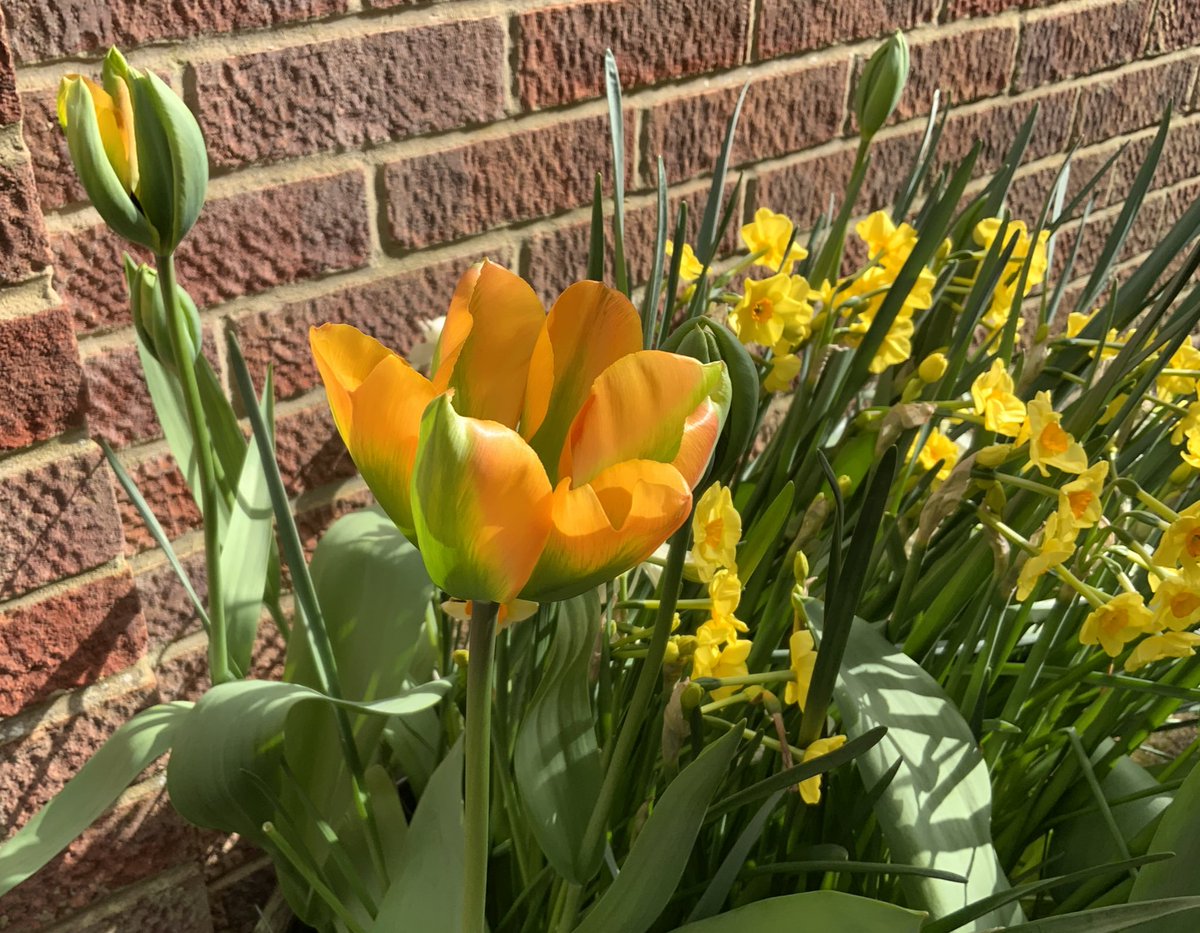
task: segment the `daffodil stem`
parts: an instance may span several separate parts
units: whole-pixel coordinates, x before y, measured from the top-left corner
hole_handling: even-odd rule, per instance
[[[190,337],[186,331],[186,323],[178,305],[173,254],[156,257],[158,280],[169,322],[171,343],[193,439],[200,479],[210,624],[209,628],[208,649],[211,682],[214,686],[236,679],[229,665],[227,632],[220,563],[219,503],[214,453],[201,400],[194,359],[189,349]]]
[[[469,631],[465,739],[465,869],[463,893],[462,933],[486,933],[485,911],[490,837],[489,831],[491,694],[496,622],[499,606],[494,602],[474,601]]]
[[[726,686],[753,685],[794,680],[796,675],[790,670],[775,670],[761,673],[718,678],[712,677],[697,678],[694,682],[705,689],[714,690]]]

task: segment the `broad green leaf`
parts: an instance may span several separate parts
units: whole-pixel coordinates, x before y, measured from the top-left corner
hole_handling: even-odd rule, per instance
[[[688,915],[688,921],[699,921],[712,916],[723,906],[734,883],[744,867],[749,853],[758,842],[768,820],[784,794],[785,790],[777,790],[765,801],[739,834]]]
[[[725,775],[742,732],[740,723],[711,744],[669,784],[636,839],[616,878],[576,929],[576,933],[643,933],[650,928],[666,906],[682,876],[709,803]]]
[[[1142,924],[1149,924],[1144,929],[1157,931],[1177,929],[1193,932],[1196,928],[1196,911],[1200,910],[1200,897],[1178,897],[1140,903],[1122,904],[1055,916],[1007,927],[1007,933],[1126,933]],[[1179,927],[1166,927],[1162,922],[1167,916],[1191,922]]]
[[[1200,857],[1200,769],[1193,768],[1177,791],[1172,802],[1165,808],[1151,841],[1149,853],[1176,852],[1175,858],[1140,868],[1130,895],[1130,902],[1140,902],[1169,897],[1200,895],[1200,880],[1195,869]],[[1157,920],[1153,927],[1153,933],[1190,933],[1200,925],[1200,915],[1190,913],[1167,920]],[[1146,933],[1151,933],[1151,927],[1138,927]]]
[[[598,593],[594,590],[559,604],[557,618],[544,663],[545,672],[516,734],[513,761],[516,785],[533,832],[548,861],[561,876],[574,883],[585,884],[598,870],[604,850],[598,844],[592,853],[582,849],[590,814],[603,779],[600,752],[594,729],[595,715],[591,704],[588,671],[598,631],[600,611]]]
[[[789,481],[749,530],[737,556],[739,574],[746,580],[750,579],[772,546],[778,546],[781,532],[790,516],[794,495],[795,484]],[[792,568],[784,568],[785,573]]]
[[[836,891],[820,890],[764,899],[716,916],[690,923],[676,929],[675,933],[763,933],[767,931],[843,931],[847,933],[919,933],[925,914],[880,901]]]
[[[856,759],[865,785],[873,786],[900,758],[904,763],[881,795],[875,810],[894,861],[941,869],[967,877],[967,885],[930,878],[906,876],[903,880],[910,900],[940,917],[1009,887],[991,842],[991,787],[988,771],[971,730],[955,706],[923,668],[860,619],[854,619],[835,693],[847,734],[852,738],[881,725],[889,730],[879,743]],[[1009,905],[977,919],[962,929],[981,930],[1022,920],[1019,906]],[[812,620],[820,620],[821,604],[810,599],[805,605]]]
[[[178,726],[192,708],[189,702],[174,702],[145,709],[117,729],[108,740],[61,790],[13,836],[0,845],[0,897],[31,876],[71,843],[115,801],[143,769],[169,750],[175,740]]]
[[[460,740],[438,767],[421,797],[408,831],[400,866],[376,917],[373,933],[392,933],[399,930],[411,930],[423,933],[460,933],[465,848],[462,792],[463,746]]]

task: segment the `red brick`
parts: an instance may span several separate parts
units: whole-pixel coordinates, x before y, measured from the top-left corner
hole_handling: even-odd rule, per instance
[[[388,233],[403,250],[454,240],[510,223],[538,218],[591,202],[595,172],[606,168],[610,160],[607,120],[603,117],[589,117],[556,124],[394,162],[385,167]]]
[[[210,201],[192,233],[183,241],[178,254],[179,279],[201,308],[296,281],[366,265],[370,249],[364,177],[353,171],[305,180]],[[129,316],[121,256],[130,246],[100,225],[73,233],[54,236],[52,243],[56,266],[55,286],[70,302],[80,334],[129,323]]]
[[[756,27],[757,55],[759,59],[775,58],[782,55],[809,51],[834,45],[883,35],[897,29],[907,30],[919,24],[933,21],[939,0],[846,0],[842,2],[812,3],[801,0],[762,0]]]
[[[1020,89],[1041,87],[1068,78],[1100,70],[1137,59],[1142,48],[1152,7],[1152,0],[1100,0],[1086,7],[1057,11],[1052,8],[1026,22],[1017,59],[1017,73],[1014,86]]]
[[[375,501],[370,491],[360,490],[299,514],[296,518],[297,526],[304,548],[310,556],[324,534],[337,519],[349,513],[371,507]]]
[[[1076,93],[1074,89],[1069,88],[1031,97],[999,100],[969,111],[953,111],[948,117],[939,148],[940,163],[952,166],[966,156],[976,140],[982,143],[976,166],[977,174],[994,172],[1000,167],[1022,124],[1036,104],[1038,111],[1037,121],[1025,154],[1026,160],[1033,160],[1064,151],[1068,146]]]
[[[988,24],[977,28],[939,34],[911,42],[911,67],[909,80],[893,118],[897,122],[929,113],[935,91],[942,91],[941,107],[956,106],[1001,94],[1008,88],[1019,33],[1015,24]]]
[[[15,89],[14,61],[4,17],[0,14],[0,125],[7,125],[17,122],[21,117],[20,100]]]
[[[1193,0],[1158,0],[1148,38],[1147,49],[1148,53],[1158,53],[1190,47],[1200,44],[1200,9]]]
[[[276,397],[283,400],[300,394],[320,384],[309,347],[308,328],[327,322],[352,324],[402,354],[406,354],[418,338],[420,321],[445,314],[454,286],[475,257],[436,264],[363,285],[349,287],[341,291],[243,317],[233,324],[255,383],[261,385],[268,364],[274,364]],[[512,249],[503,246],[486,257],[507,266],[513,266]]]
[[[71,933],[115,933],[119,930],[136,930],[140,933],[215,933],[230,933],[225,927],[214,927],[203,876],[194,866],[183,866],[179,869],[122,890],[80,914],[72,917],[69,922]],[[252,912],[267,902],[265,896],[246,907]]]
[[[156,651],[181,638],[200,630],[200,623],[195,614],[192,604],[174,571],[169,564],[164,563],[135,575],[148,637],[148,650]],[[194,588],[201,600],[207,600],[207,585],[204,554],[200,552],[179,559],[188,574]]]
[[[80,445],[57,460],[32,466],[8,465],[0,472],[0,515],[6,516],[5,531],[0,552],[0,598],[9,598],[98,565],[116,557],[122,545],[121,529],[107,469],[101,468],[102,454],[94,444]]]
[[[796,152],[841,135],[844,123],[849,63],[848,59],[805,66],[795,71],[751,81],[736,130],[732,164],[739,165]],[[711,172],[724,141],[728,121],[741,88],[731,87],[664,102],[648,110],[644,118],[645,145],[643,178],[654,179],[658,154],[664,157],[669,180],[675,182]]]
[[[49,262],[49,253],[32,170],[28,162],[15,165],[0,166],[0,283],[15,283],[26,279],[45,268]]]
[[[172,647],[158,658],[155,669],[159,696],[163,702],[176,700],[197,701],[211,686],[206,642],[203,638]],[[282,675],[287,647],[274,623],[264,611],[253,654],[250,676],[257,679],[280,680]]]
[[[1167,103],[1172,102],[1176,113],[1188,110],[1188,98],[1195,75],[1197,61],[1193,58],[1135,67],[1100,83],[1085,86],[1080,90],[1075,134],[1081,144],[1090,144],[1142,129],[1158,122]]]
[[[185,478],[168,452],[125,466],[136,486],[162,526],[169,540],[201,527],[201,516],[188,488]],[[126,554],[130,555],[156,547],[155,543],[138,511],[122,490],[117,491],[118,505],[124,529]]]
[[[82,698],[69,719],[35,728],[8,741],[0,740],[0,754],[5,764],[0,770],[0,837],[6,837],[24,825],[30,817],[44,806],[103,744],[114,731],[135,713],[157,701],[152,679],[131,681],[123,692],[101,698]]]
[[[802,229],[811,227],[821,213],[827,211],[830,194],[840,200],[850,175],[854,157],[853,148],[839,148],[831,152],[811,155],[786,166],[758,171],[752,191],[751,204],[753,208],[765,206],[790,217]],[[878,171],[878,162],[871,167]]]
[[[499,19],[455,22],[236,57],[195,66],[197,112],[207,140],[210,160],[216,168],[296,156],[314,152],[349,149],[497,119],[504,115],[503,59],[504,35]],[[332,74],[338,78],[326,93],[312,93],[325,85]]]
[[[318,488],[328,483],[354,475],[355,467],[333,423],[327,404],[323,400],[314,406],[278,415],[276,427],[276,456],[285,485],[291,495]]]
[[[13,715],[26,704],[58,690],[83,685],[134,664],[145,649],[146,633],[132,577],[127,570],[59,592],[35,603],[0,612],[0,715]]]
[[[24,138],[30,154],[40,202],[43,210],[50,211],[66,205],[86,201],[86,195],[78,179],[69,155],[66,136],[58,122],[55,102],[56,94],[54,90],[25,92],[20,97],[25,111],[22,126]]]
[[[942,15],[944,22],[970,16],[986,16],[1009,10],[1024,10],[1048,5],[1058,0],[947,0],[946,7]]]
[[[277,879],[273,868],[269,865],[239,879],[227,886],[209,888],[210,903],[215,929],[223,933],[253,933],[261,916],[260,910],[270,897],[277,885]]]
[[[15,449],[46,439],[81,423],[84,407],[84,383],[70,316],[62,307],[24,317],[0,321],[0,449]]]
[[[604,50],[613,49],[624,88],[643,86],[674,78],[733,67],[744,62],[750,5],[744,0],[676,0],[668,9],[653,0],[597,1],[522,13],[517,19],[516,64],[519,97],[525,108],[536,109],[604,95]]]
[[[275,26],[286,22],[316,18],[346,11],[346,0],[207,0],[203,3],[181,4],[167,0],[115,0],[102,4],[84,0],[10,0],[5,6],[13,48],[19,61],[25,63],[103,51],[112,44],[125,49],[155,40],[193,38],[201,35]]]

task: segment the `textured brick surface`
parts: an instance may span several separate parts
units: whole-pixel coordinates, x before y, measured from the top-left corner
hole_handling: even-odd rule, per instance
[[[906,29],[931,21],[939,5],[938,0],[845,0],[841,2],[807,2],[803,0],[762,0],[756,27],[757,52],[760,58],[773,58],[781,55],[814,50],[840,43],[882,35],[896,29]]]
[[[984,16],[1010,10],[1024,10],[1046,5],[1055,0],[947,0],[943,15],[943,19],[947,21],[969,16]]]
[[[21,118],[21,108],[15,85],[13,54],[4,18],[0,15],[0,125],[12,124]]]
[[[1036,105],[1037,119],[1025,157],[1027,161],[1064,151],[1069,143],[1076,93],[1073,88],[981,107],[970,111],[951,112],[939,148],[943,164],[954,164],[966,155],[977,139],[982,145],[976,168],[977,174],[996,170],[1011,147],[1022,124]]]
[[[208,202],[197,225],[181,246],[178,256],[179,280],[201,307],[297,281],[366,264],[370,253],[364,177],[356,171],[318,177]],[[52,244],[56,266],[55,287],[70,300],[80,333],[129,323],[126,288],[121,271],[121,255],[128,245],[101,225],[74,233],[55,235]]]
[[[119,933],[123,930],[135,930],[144,933],[228,933],[225,927],[214,926],[203,877],[195,867],[186,866],[151,881],[122,890],[70,921],[72,933]],[[265,897],[250,906],[250,910],[266,901]]]
[[[19,448],[55,435],[81,422],[84,405],[84,383],[69,313],[60,307],[26,317],[0,321],[0,450]]]
[[[496,119],[503,115],[503,82],[504,33],[499,19],[450,23],[250,55],[199,65],[195,70],[197,112],[207,137],[210,160],[220,167],[322,151],[346,149]],[[336,93],[312,93],[336,74]]]
[[[1011,75],[1019,30],[1014,22],[940,34],[911,42],[911,68],[909,80],[893,118],[894,122],[929,113],[935,90],[942,92],[941,107],[954,106],[1002,94],[1007,86]]]
[[[135,575],[148,637],[148,650],[155,651],[184,636],[200,630],[200,625],[190,600],[172,568],[165,563]],[[207,600],[207,585],[203,552],[181,558],[181,563],[188,574],[194,588],[202,601]]]
[[[1195,76],[1197,58],[1192,58],[1154,64],[1124,73],[1099,83],[1086,85],[1080,91],[1075,132],[1082,144],[1097,142],[1144,128],[1155,123],[1161,118],[1165,105],[1171,101],[1176,114],[1190,110],[1188,98]]]
[[[24,111],[22,130],[30,154],[40,202],[43,210],[51,210],[69,203],[82,202],[86,196],[71,164],[65,134],[58,123],[55,108],[55,90],[25,92],[20,96]]]
[[[839,136],[844,122],[849,66],[849,58],[809,66],[751,83],[739,119],[731,162],[738,165],[795,152]],[[643,178],[655,178],[657,155],[663,155],[670,183],[710,172],[723,144],[728,121],[741,88],[736,86],[716,91],[670,100],[649,109],[644,118]]]
[[[594,174],[610,162],[607,120],[601,116],[563,122],[498,139],[479,142],[391,163],[385,170],[388,233],[402,249],[411,249],[452,240],[508,223],[544,216],[591,202]]]
[[[168,536],[172,539],[201,526],[201,515],[189,491],[184,477],[168,452],[131,464],[125,464],[127,471]],[[117,488],[118,505],[124,532],[127,554],[133,554],[156,547],[154,540],[147,529],[138,511],[122,490]]]
[[[519,15],[515,55],[519,97],[526,108],[541,108],[604,94],[603,64],[605,48],[613,49],[624,88],[736,66],[742,62],[747,40],[749,5],[745,0],[677,0],[666,7],[652,0],[627,0],[619,3],[600,0],[567,6],[563,5]]]
[[[842,191],[849,178],[853,163],[853,151],[849,148],[841,148],[834,152],[809,156],[786,166],[758,172],[750,211],[762,205],[786,214],[802,226],[810,226],[826,207],[829,192]],[[880,167],[877,150],[871,167],[876,173]]]
[[[215,930],[225,933],[253,933],[260,917],[259,908],[266,903],[276,885],[275,871],[269,865],[226,886],[210,889],[210,903]]]
[[[0,471],[0,515],[6,516],[5,531],[0,543],[0,598],[7,598],[98,565],[118,555],[121,545],[121,529],[106,468],[101,466],[102,454],[94,444],[81,445],[56,460],[28,467],[12,466]]]
[[[1031,19],[1025,26],[1018,55],[1016,86],[1022,89],[1040,87],[1073,76],[1089,73],[1136,59],[1142,47],[1152,7],[1152,0],[1102,0],[1085,7],[1057,11],[1052,8],[1040,16]]]
[[[0,283],[18,282],[45,268],[49,261],[46,239],[32,169],[26,161],[16,165],[0,165]]]
[[[289,493],[294,495],[304,490],[315,489],[335,480],[352,476],[356,469],[335,428],[327,405],[322,401],[313,406],[278,415],[276,429],[276,452],[280,470]]]
[[[5,5],[12,44],[19,61],[24,62],[53,59],[73,54],[103,51],[111,44],[126,48],[150,41],[273,26],[290,21],[307,19],[344,11],[347,0],[204,0],[194,3],[180,3],[173,0],[114,0],[101,4],[85,0],[10,0]]]
[[[36,602],[0,613],[0,715],[11,715],[28,703],[57,690],[87,684],[102,676],[119,671],[137,661],[145,647],[146,635],[132,576],[126,571],[82,584]]]
[[[1200,6],[1192,0],[1158,0],[1149,33],[1147,51],[1155,53],[1185,48],[1200,43]]]
[[[291,398],[319,384],[309,345],[308,328],[327,322],[352,324],[404,355],[419,338],[420,321],[445,315],[454,286],[475,257],[441,263],[360,286],[240,318],[234,326],[255,382],[261,384],[268,364],[274,364],[277,398]],[[489,260],[512,267],[512,250],[506,247],[488,254]]]

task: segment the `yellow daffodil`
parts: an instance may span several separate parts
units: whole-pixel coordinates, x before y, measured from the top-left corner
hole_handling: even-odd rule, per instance
[[[1090,315],[1072,311],[1068,316],[1066,333],[1069,338],[1073,338],[1079,335],[1090,321],[1094,318],[1097,312],[1093,311]],[[1118,331],[1112,327],[1105,338],[1104,347],[1100,357],[1104,360],[1115,358],[1119,354],[1121,347],[1121,341]],[[1093,347],[1088,353],[1094,360],[1097,348]]]
[[[1171,436],[1171,443],[1177,445],[1183,444],[1187,438],[1196,433],[1200,433],[1200,400],[1189,403],[1184,416],[1174,425]]]
[[[1102,425],[1108,424],[1117,415],[1128,399],[1128,394],[1119,394],[1106,406],[1105,410],[1098,419],[1098,423]]]
[[[806,299],[808,290],[807,284],[802,278],[780,273],[765,279],[746,279],[744,295],[730,315],[730,323],[742,343],[773,347],[790,331],[801,335],[811,322],[813,313],[812,307]],[[799,279],[803,286],[798,286],[794,279]]]
[[[1187,444],[1181,452],[1181,456],[1186,465],[1194,469],[1200,469],[1200,430],[1191,432],[1187,436]]]
[[[1075,530],[1072,526],[1064,525],[1056,512],[1046,523],[1042,530],[1038,553],[1027,558],[1019,573],[1016,594],[1018,600],[1023,601],[1029,598],[1038,582],[1045,573],[1065,562],[1075,551]]]
[[[1004,443],[1002,444],[989,445],[980,449],[976,455],[976,462],[979,466],[992,469],[1000,466],[1010,458],[1016,448],[1015,444]]]
[[[939,381],[944,375],[948,367],[948,361],[946,355],[942,352],[935,352],[928,355],[920,364],[917,370],[918,378],[925,383],[933,383]]]
[[[789,640],[790,667],[795,678],[786,684],[784,701],[788,704],[796,704],[803,710],[809,690],[817,655],[813,636],[809,631],[802,629],[792,633]]]
[[[907,260],[917,242],[917,235],[915,229],[907,223],[896,225],[890,216],[885,211],[879,210],[871,214],[855,226],[855,231],[867,246],[870,259],[892,273],[893,279]]]
[[[912,353],[911,339],[915,330],[911,312],[905,313],[903,308],[894,320],[869,365],[869,371],[876,374],[881,373],[891,366],[900,364],[908,359]],[[849,329],[852,345],[857,346],[870,329],[874,319],[874,313],[861,313]]]
[[[1181,566],[1190,573],[1195,573],[1200,567],[1200,501],[1184,509],[1164,532],[1151,560],[1157,565],[1170,569]]]
[[[715,644],[706,644],[698,640],[696,649],[692,659],[692,678],[696,679],[701,677],[722,678],[745,676],[749,673],[746,663],[752,645],[751,640],[729,640],[722,648]],[[712,691],[713,698],[720,699],[729,696],[741,689],[740,686],[730,685]]]
[[[538,611],[539,604],[530,600],[517,599],[499,607],[496,619],[497,626],[502,628],[530,618]],[[473,601],[453,599],[442,601],[441,606],[444,613],[449,617],[463,623],[469,623],[474,609]]]
[[[794,224],[785,215],[776,213],[765,207],[756,209],[753,222],[741,227],[741,239],[751,253],[762,252],[755,261],[755,265],[763,266],[777,272],[790,273],[793,264],[806,258],[808,254],[806,250],[793,242],[789,251],[788,246],[793,236]]]
[[[801,370],[803,361],[799,355],[789,353],[775,356],[771,359],[771,368],[763,383],[764,389],[769,392],[783,392],[788,389]]]
[[[1101,516],[1101,494],[1108,471],[1108,462],[1100,461],[1080,474],[1077,479],[1065,483],[1059,490],[1059,509],[1060,521],[1078,528],[1089,528],[1094,526]]]
[[[1047,248],[1050,232],[1045,230],[1040,232],[1036,241],[1031,237],[1023,221],[1010,221],[1005,229],[1003,247],[1007,247],[1015,239],[1016,243],[1000,279],[987,312],[984,317],[984,322],[990,329],[997,330],[1006,324],[1011,309],[1033,289],[1044,281],[1048,266]],[[986,218],[976,225],[973,234],[976,243],[984,250],[990,249],[1004,225],[1000,218]],[[1024,291],[1018,299],[1016,293],[1018,278],[1032,250]]]
[[[704,493],[697,504],[693,518],[693,542],[692,552],[696,570],[701,580],[710,581],[721,568],[736,570],[736,547],[741,538],[742,529],[741,518],[733,503],[730,488],[714,482]]]
[[[1139,642],[1124,663],[1125,671],[1131,672],[1156,661],[1168,658],[1186,658],[1194,655],[1196,646],[1200,643],[1200,635],[1189,632],[1167,632],[1161,634],[1151,635]]]
[[[1041,392],[1027,405],[1027,416],[1019,440],[1028,439],[1030,462],[1037,467],[1043,477],[1049,475],[1048,467],[1054,467],[1066,472],[1079,474],[1087,469],[1087,458],[1082,446],[1066,431],[1061,427],[1061,414],[1054,411],[1051,405],[1049,392]]]
[[[1140,594],[1127,592],[1115,596],[1102,606],[1092,611],[1085,621],[1078,637],[1082,645],[1098,645],[1111,657],[1115,657],[1121,653],[1125,645],[1142,634],[1153,629],[1154,615],[1144,604]]]
[[[941,462],[935,478],[940,481],[948,478],[959,458],[959,450],[954,441],[935,428],[930,433],[917,455],[918,463],[926,470],[931,470]]]
[[[1197,379],[1200,375],[1200,352],[1189,341],[1185,341],[1173,355],[1165,368],[1179,372],[1159,375],[1156,379],[1156,394],[1167,401],[1177,395],[1193,394],[1197,388]]]
[[[830,737],[818,739],[804,750],[802,762],[807,762],[824,756],[842,747],[846,741],[846,735],[836,735]],[[803,781],[798,785],[801,796],[806,804],[814,805],[820,802],[822,776],[818,775]]]
[[[999,359],[994,359],[989,370],[979,375],[972,384],[971,391],[975,413],[984,418],[984,425],[987,430],[1006,436],[1017,437],[1026,418],[1026,406],[1014,393],[1014,381]]]
[[[704,271],[704,265],[696,256],[690,243],[683,243],[679,274],[680,280],[684,282],[691,282],[700,278]],[[665,250],[667,257],[674,257],[674,245],[672,241],[667,240]]]
[[[644,561],[688,517],[694,487],[706,469],[720,431],[730,389],[724,365],[641,348],[641,325],[637,311],[622,294],[593,281],[569,286],[547,314],[529,285],[503,267],[486,262],[466,272],[454,293],[428,380],[379,342],[348,325],[326,325],[310,330],[311,346],[338,430],[375,498],[401,530],[418,545],[432,580],[454,597],[509,603],[517,597],[538,600],[567,599]]]
[[[736,569],[722,568],[716,572],[708,583],[708,589],[709,597],[712,603],[711,611],[714,618],[733,617],[740,602],[742,590],[742,585],[737,575]],[[745,631],[744,626],[741,630]]]
[[[1181,632],[1200,622],[1200,580],[1194,575],[1183,575],[1169,571],[1161,580],[1151,574],[1151,584],[1154,591],[1149,605],[1155,616],[1154,628]]]

